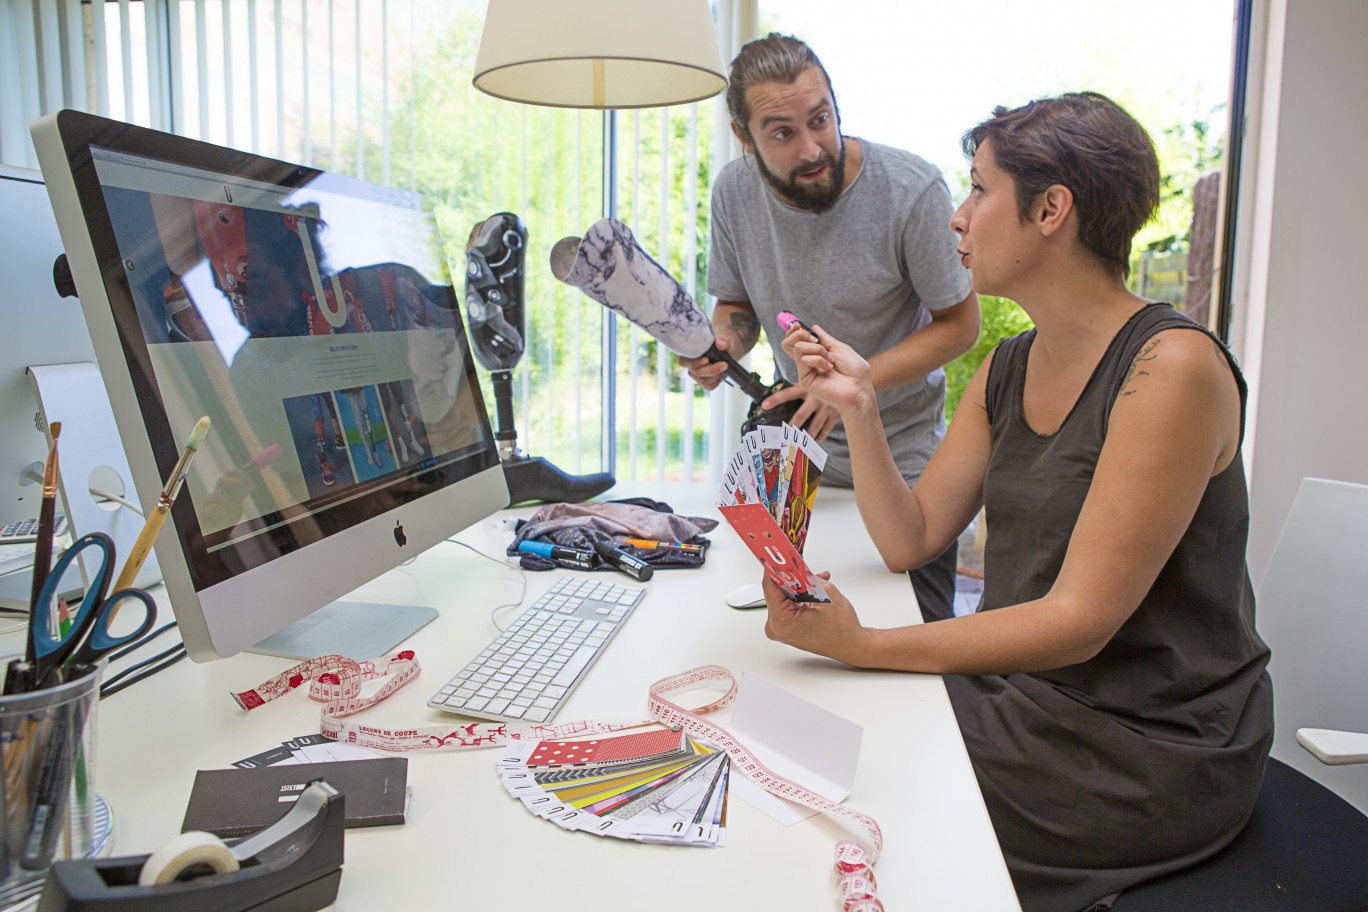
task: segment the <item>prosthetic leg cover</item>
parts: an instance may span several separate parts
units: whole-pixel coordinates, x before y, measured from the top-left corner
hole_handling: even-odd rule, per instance
[[[678,355],[693,358],[703,356],[712,347],[715,337],[709,319],[695,301],[671,275],[639,246],[629,228],[617,219],[605,218],[593,224],[582,238],[566,237],[554,246],[550,257],[552,273],[561,281],[577,288],[586,295],[640,327]]]
[[[614,219],[606,218],[594,223],[582,238],[566,237],[554,246],[550,257],[552,272],[558,278],[640,327],[680,357],[704,357],[728,364],[727,377],[753,400],[743,433],[762,425],[778,425],[792,419],[802,401],[792,399],[766,412],[759,404],[776,391],[791,385],[781,378],[768,385],[725,352],[714,347],[715,335],[708,318],[679,283],[638,245],[628,226]]]

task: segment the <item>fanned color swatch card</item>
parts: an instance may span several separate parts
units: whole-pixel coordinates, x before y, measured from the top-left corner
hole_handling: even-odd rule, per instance
[[[559,741],[513,741],[505,747],[497,764],[505,789],[533,813],[566,829],[645,842],[690,846],[719,846],[724,844],[729,761],[726,754],[672,729],[628,735]]]
[[[762,427],[743,436],[742,443],[729,459],[717,505],[725,518],[764,567],[768,576],[795,602],[829,602],[817,576],[807,566],[801,556],[815,496],[827,453],[803,430],[786,424],[779,427]]]

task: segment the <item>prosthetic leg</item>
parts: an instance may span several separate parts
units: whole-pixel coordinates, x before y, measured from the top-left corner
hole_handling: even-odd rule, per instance
[[[639,246],[627,225],[607,217],[591,225],[583,238],[567,237],[556,243],[551,254],[551,270],[556,277],[643,329],[680,357],[702,357],[727,364],[727,379],[754,400],[742,429],[742,434],[762,425],[778,425],[792,418],[800,404],[795,400],[768,411],[760,409],[760,403],[775,391],[792,385],[781,379],[769,385],[715,345],[715,337],[710,321],[683,287]]]
[[[479,362],[491,372],[497,427],[495,434],[512,504],[536,501],[580,503],[614,485],[615,479],[610,473],[570,476],[541,457],[527,457],[517,448],[517,435],[514,424],[512,370],[524,352],[524,279],[523,264],[526,230],[518,216],[507,212],[494,214],[474,227],[467,244],[466,305],[472,348]]]

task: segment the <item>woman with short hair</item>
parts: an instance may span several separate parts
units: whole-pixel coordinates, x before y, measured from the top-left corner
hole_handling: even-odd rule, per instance
[[[797,330],[784,339],[805,388],[840,411],[850,442],[855,493],[867,528],[890,570],[904,570],[940,553],[985,506],[987,529],[982,602],[973,615],[899,629],[866,629],[835,585],[830,605],[797,605],[766,580],[769,637],[854,665],[942,673],[1010,872],[1025,912],[1106,909],[1123,888],[1206,858],[1234,839],[1254,807],[1272,737],[1272,689],[1266,670],[1269,652],[1254,628],[1254,596],[1245,565],[1249,505],[1240,449],[1246,388],[1234,359],[1215,336],[1169,306],[1139,298],[1125,287],[1132,238],[1158,207],[1159,173],[1153,145],[1143,128],[1112,100],[1081,92],[1003,110],[965,134],[964,147],[973,160],[971,194],[951,219],[977,294],[1009,296],[1033,319],[1034,329],[1000,343],[974,374],[941,447],[916,485],[909,489],[887,453],[867,364],[818,326],[819,343]]]

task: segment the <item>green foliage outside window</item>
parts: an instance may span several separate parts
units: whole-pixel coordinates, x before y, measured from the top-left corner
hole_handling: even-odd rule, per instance
[[[979,338],[973,348],[960,358],[945,366],[947,382],[946,407],[947,420],[952,417],[968,383],[980,365],[1000,340],[1013,336],[1032,328],[1032,322],[1016,303],[1007,298],[984,296],[979,299],[982,315],[982,326]]]

